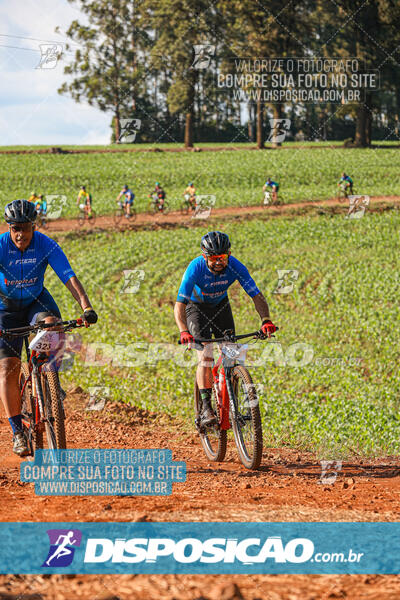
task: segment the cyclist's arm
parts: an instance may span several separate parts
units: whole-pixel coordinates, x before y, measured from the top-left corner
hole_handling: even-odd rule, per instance
[[[174,315],[176,323],[180,332],[189,330],[188,329],[188,328],[186,316],[186,303],[181,302],[177,301],[175,304],[174,311]]]
[[[262,321],[265,319],[269,319],[270,317],[269,309],[268,304],[265,298],[261,292],[257,293],[252,299],[254,303],[256,309]]]
[[[123,194],[123,192],[120,192],[117,197],[116,200],[117,201],[119,201],[121,198]]]
[[[193,260],[189,265],[184,274],[179,288],[174,311],[175,320],[179,329],[181,332],[187,330],[186,307],[191,297],[195,284],[196,264]]]
[[[67,288],[71,294],[78,303],[83,311],[88,308],[92,308],[89,298],[82,285],[78,278],[74,274],[65,284]]]

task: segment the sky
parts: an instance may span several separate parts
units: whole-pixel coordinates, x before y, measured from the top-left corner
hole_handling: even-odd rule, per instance
[[[64,66],[74,57],[68,53],[65,60],[42,62],[40,45],[50,45],[59,44],[63,49],[68,41],[65,32],[74,18],[84,22],[85,18],[77,8],[77,3],[72,4],[65,0],[0,0],[0,145],[28,145],[109,144],[111,134],[111,114],[103,112],[82,102],[78,104],[68,96],[58,94],[57,90],[68,78],[63,74]],[[61,33],[54,33],[58,25]]]

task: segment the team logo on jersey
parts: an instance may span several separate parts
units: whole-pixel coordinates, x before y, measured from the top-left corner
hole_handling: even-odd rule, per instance
[[[6,286],[20,286],[24,285],[25,286],[34,285],[39,277],[35,277],[33,278],[27,279],[27,278],[20,280],[9,280],[5,278],[4,282]]]

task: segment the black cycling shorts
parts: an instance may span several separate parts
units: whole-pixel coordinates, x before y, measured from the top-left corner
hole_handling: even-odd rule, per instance
[[[197,339],[210,339],[213,333],[215,337],[223,337],[225,331],[228,330],[235,332],[235,327],[231,307],[227,296],[219,304],[199,303],[195,303],[191,301],[186,305],[186,315],[189,332]]]
[[[15,311],[0,309],[0,329],[9,329],[27,326],[34,324],[37,320],[41,320],[48,316],[53,315],[59,318],[62,317],[55,301],[46,288],[43,289],[39,296],[31,303],[22,309]],[[16,338],[0,338],[0,359],[10,357],[15,357],[20,358],[23,344],[23,336]]]

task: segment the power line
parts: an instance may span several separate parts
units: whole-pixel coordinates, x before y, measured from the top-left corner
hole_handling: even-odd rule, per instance
[[[34,41],[50,43],[55,43],[53,44],[60,43],[66,43],[64,42],[47,40],[35,38],[30,37],[26,36],[15,35],[5,34],[0,33],[0,37],[16,38],[21,39]],[[78,46],[80,45],[73,42],[67,42]]]

